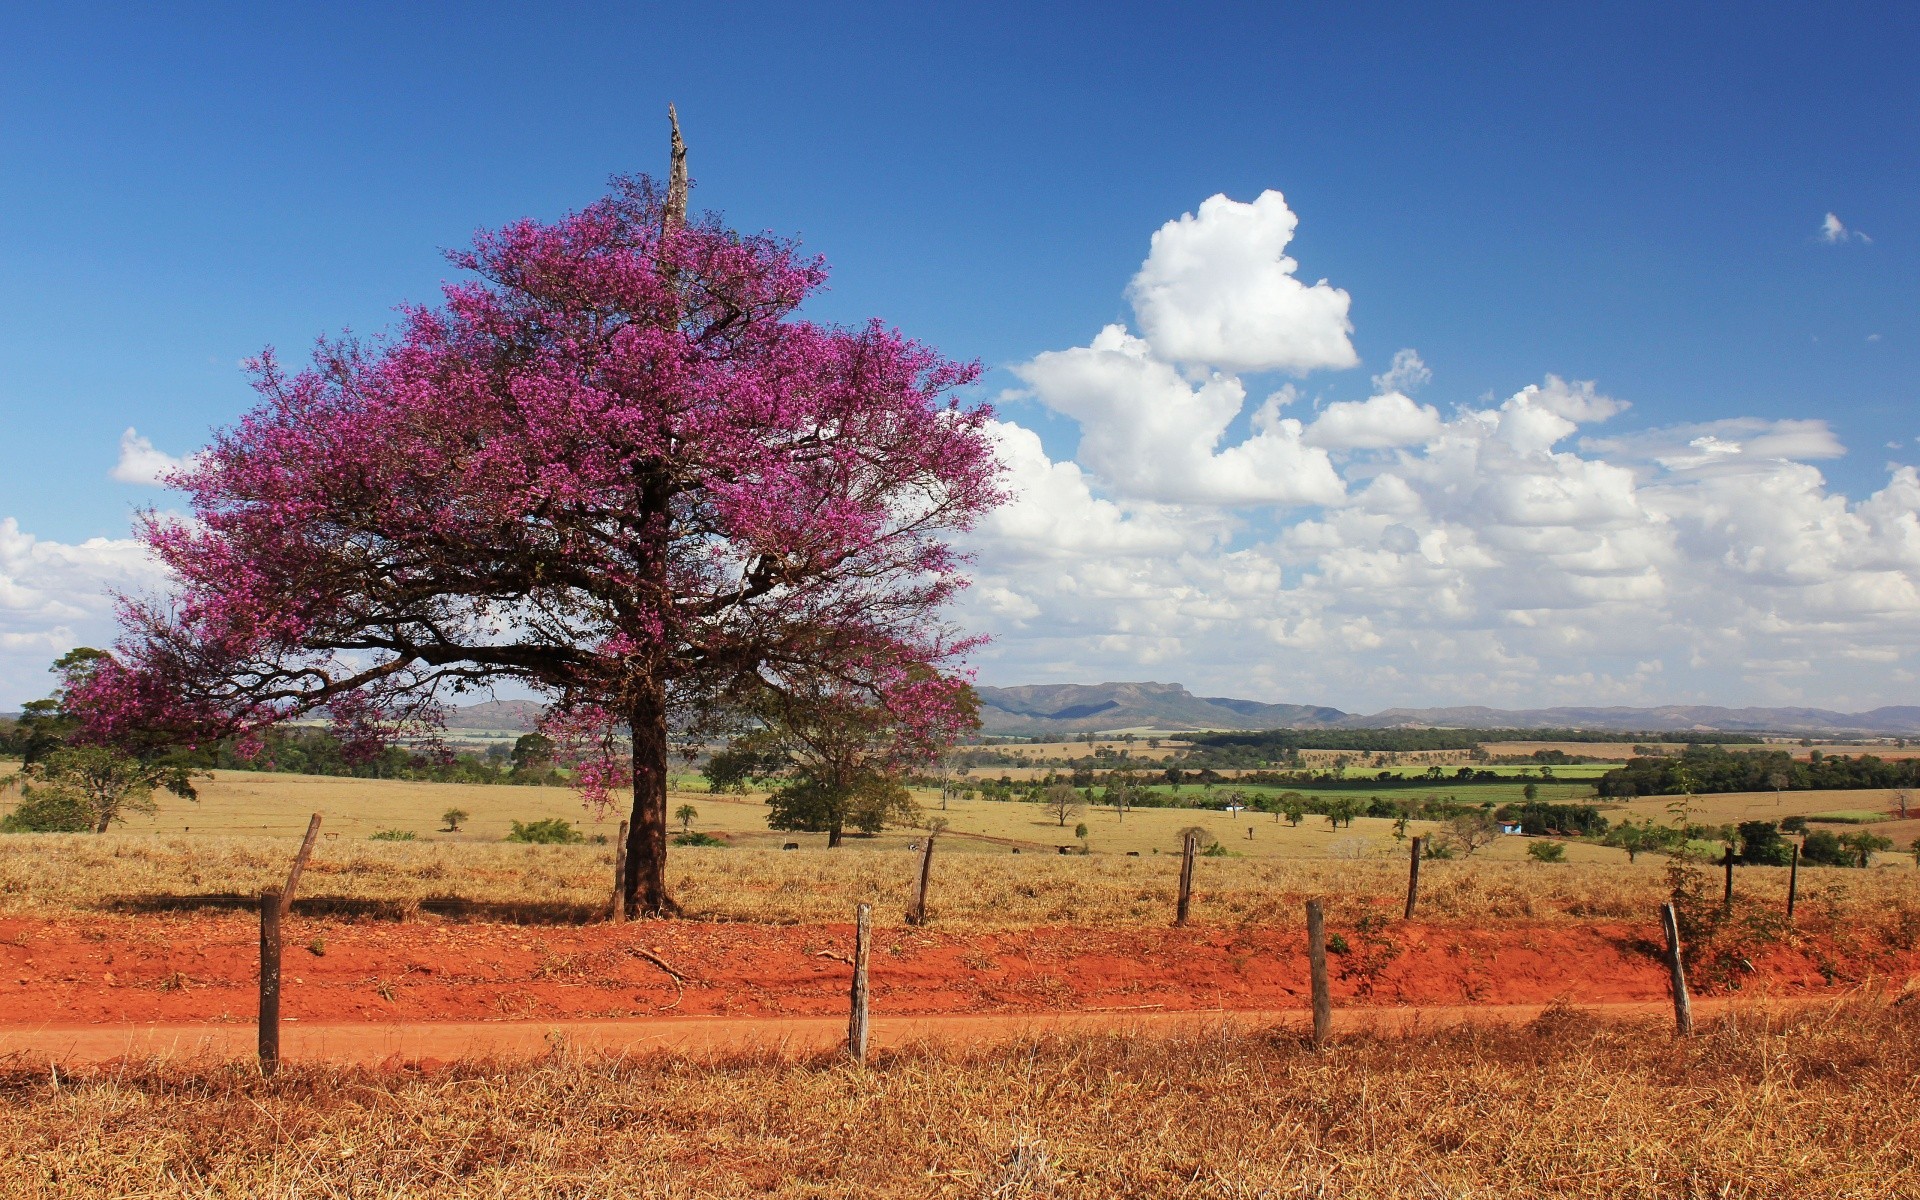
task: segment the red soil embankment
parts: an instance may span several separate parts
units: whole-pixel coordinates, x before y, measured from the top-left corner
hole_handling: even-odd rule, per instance
[[[621,926],[515,926],[492,924],[398,924],[298,919],[286,929],[282,1013],[291,1022],[365,1023],[551,1021],[669,1016],[830,1017],[845,1013],[849,927],[642,922]],[[891,1016],[1084,1012],[1275,1011],[1306,1007],[1308,990],[1304,935],[1299,930],[1250,926],[1233,928],[1045,928],[1006,932],[882,929],[874,935],[873,1011]],[[249,915],[0,919],[0,1029],[251,1021],[256,1008],[257,924]],[[1470,926],[1397,922],[1371,931],[1336,929],[1347,949],[1331,956],[1335,1004],[1351,1007],[1650,1003],[1666,998],[1666,977],[1653,951],[1654,930],[1634,924]],[[1920,953],[1879,951],[1871,961],[1810,937],[1767,953],[1742,982],[1777,996],[1817,995],[1871,975],[1902,981],[1920,971]]]

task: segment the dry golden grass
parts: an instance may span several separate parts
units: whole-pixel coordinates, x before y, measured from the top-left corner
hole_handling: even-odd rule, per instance
[[[546,1060],[519,1064],[469,1062],[417,1071],[293,1065],[266,1081],[251,1066],[153,1062],[61,1073],[24,1061],[0,1074],[0,1155],[9,1195],[176,1197],[1058,1197],[1595,1198],[1909,1197],[1920,1193],[1920,1127],[1912,1116],[1913,1079],[1920,1073],[1920,1006],[1859,998],[1820,1010],[1740,1011],[1677,1043],[1662,1022],[1613,1025],[1565,1008],[1518,1029],[1484,1024],[1408,1035],[1345,1035],[1316,1055],[1292,1033],[1246,1027],[1168,1038],[1123,1034],[1056,1035],[970,1050],[929,1044],[881,1054],[867,1069],[830,1057],[794,1060],[768,1052],[701,1059],[580,1056],[559,1045]]]
[[[134,895],[248,893],[281,884],[298,839],[73,835],[0,835],[0,914],[31,915],[106,909]],[[390,843],[344,840],[322,845],[304,879],[301,894],[399,902],[446,897],[499,905],[604,905],[611,887],[610,849],[597,846],[529,846],[494,843]],[[1044,924],[1164,924],[1173,906],[1177,857],[944,854],[936,858],[931,900],[941,925],[956,928],[1015,928]],[[844,921],[854,902],[871,901],[884,913],[903,908],[918,859],[912,853],[675,848],[670,855],[669,885],[690,918],[774,923]],[[1638,864],[1547,864],[1489,860],[1476,858],[1423,864],[1422,913],[1435,918],[1557,920],[1642,919],[1666,898],[1665,859],[1645,855]],[[1404,897],[1405,865],[1397,860],[1261,859],[1226,857],[1200,859],[1196,879],[1199,920],[1213,923],[1266,922],[1307,896],[1327,897],[1335,910],[1353,916]],[[1916,869],[1906,862],[1870,870],[1803,869],[1803,895],[1828,895],[1868,913],[1914,904]],[[1742,867],[1739,892],[1773,904],[1784,898],[1785,870]]]
[[[1868,810],[1888,813],[1897,803],[1894,789],[1856,789],[1704,794],[1693,796],[1689,803],[1692,822],[1704,824],[1724,824],[1758,820],[1777,822],[1785,818],[1839,810]],[[1621,815],[1662,823],[1669,823],[1677,796],[1652,796],[1636,798],[1607,815],[1617,821]],[[1920,803],[1915,803],[1916,815],[1920,815]]]

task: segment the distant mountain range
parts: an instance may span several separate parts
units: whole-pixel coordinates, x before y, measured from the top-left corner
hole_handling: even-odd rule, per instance
[[[1196,697],[1178,683],[1105,683],[1089,685],[1033,685],[1009,688],[979,687],[985,733],[1032,736],[1132,729],[1181,730],[1245,730],[1437,727],[1442,728],[1559,728],[1604,731],[1708,731],[1911,736],[1920,734],[1920,706],[1892,706],[1861,713],[1844,713],[1821,709],[1701,706],[1619,707],[1560,707],[1512,710],[1475,706],[1390,709],[1363,716],[1324,706],[1264,703],[1221,697]]]
[[[1902,737],[1920,736],[1920,706],[1887,706],[1856,714],[1801,707],[1739,707],[1678,705],[1651,707],[1557,707],[1513,710],[1476,706],[1389,709],[1363,716],[1324,706],[1265,703],[1231,698],[1194,696],[1181,684],[1136,682],[979,688],[984,733],[1035,737],[1124,730],[1223,730],[1393,728],[1576,729],[1598,731],[1702,731]],[[448,730],[526,732],[535,729],[543,708],[535,701],[509,700],[448,709],[446,723]]]
[[[536,728],[545,708],[536,701],[522,700],[488,702],[462,707],[450,707],[445,714],[445,726],[450,730],[517,732],[529,732]]]

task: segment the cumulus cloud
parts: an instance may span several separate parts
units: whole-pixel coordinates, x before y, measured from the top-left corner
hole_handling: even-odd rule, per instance
[[[1295,223],[1274,194],[1261,219],[1222,199],[1163,229],[1131,292],[1144,334],[1113,324],[1084,346],[1039,355],[1016,369],[1030,397],[1080,424],[1080,444],[1069,458],[1051,457],[1036,434],[1010,422],[996,428],[1018,499],[980,529],[969,619],[1000,636],[980,663],[989,683],[1175,676],[1205,692],[1372,708],[1432,704],[1784,703],[1855,707],[1904,702],[1920,684],[1920,477],[1912,466],[1890,465],[1885,485],[1858,501],[1833,490],[1817,465],[1846,453],[1825,420],[1747,417],[1610,432],[1629,405],[1588,382],[1548,376],[1506,396],[1444,411],[1409,396],[1431,376],[1415,351],[1401,351],[1364,399],[1333,399],[1307,422],[1283,416],[1292,388],[1253,403],[1242,373],[1278,365],[1252,346],[1309,346],[1328,332],[1329,307],[1262,308],[1259,338],[1226,332],[1220,292],[1167,285],[1185,269],[1231,280],[1230,241],[1258,295]],[[1338,345],[1348,349],[1345,294],[1338,297]],[[1348,354],[1327,354],[1322,366],[1348,365]],[[1268,220],[1281,234],[1246,233]]]
[[[109,645],[115,636],[112,593],[155,590],[164,583],[164,575],[138,540],[96,538],[72,545],[38,538],[21,529],[16,518],[0,518],[0,709],[46,694],[51,684],[45,673],[51,660],[77,644]]]
[[[1200,363],[1228,372],[1283,370],[1297,373],[1356,365],[1358,359],[1350,342],[1349,295],[1323,280],[1309,286],[1294,276],[1299,264],[1284,253],[1299,222],[1280,192],[1267,190],[1249,204],[1216,195],[1153,234],[1150,252],[1128,290],[1145,337],[1159,357],[1169,362]]]
[[[1334,402],[1324,407],[1318,418],[1304,431],[1302,439],[1308,445],[1336,450],[1379,449],[1424,444],[1440,434],[1442,423],[1439,413],[1430,406],[1419,405],[1403,394],[1393,392],[1363,401]]]
[[[1343,497],[1343,486],[1324,450],[1303,444],[1301,421],[1278,414],[1287,395],[1276,395],[1252,415],[1253,435],[1235,444],[1222,445],[1229,426],[1243,409],[1247,393],[1239,378],[1215,373],[1194,382],[1169,363],[1155,357],[1150,343],[1110,324],[1088,346],[1043,354],[1013,369],[1042,404],[1081,423],[1082,435],[1078,458],[1113,494],[1132,499],[1229,505],[1335,503]]]
[[[1821,224],[1818,235],[1819,239],[1826,244],[1839,244],[1854,240],[1864,243],[1871,243],[1872,239],[1863,232],[1849,228],[1832,212],[1828,212]]]
[[[167,476],[192,466],[193,460],[191,456],[184,458],[171,455],[157,449],[149,439],[139,434],[135,428],[130,427],[121,434],[119,459],[109,473],[111,478],[118,482],[146,486],[163,487]]]

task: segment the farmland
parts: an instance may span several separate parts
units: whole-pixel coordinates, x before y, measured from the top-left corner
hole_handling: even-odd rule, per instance
[[[1406,843],[1433,824],[1356,817],[1350,826],[1212,809],[1092,807],[1061,820],[1035,803],[919,794],[924,820],[944,819],[925,927],[902,923],[925,828],[897,828],[826,850],[823,835],[769,831],[763,797],[677,790],[695,829],[726,844],[673,849],[668,877],[681,919],[607,924],[611,845],[505,843],[510,823],[557,817],[602,837],[617,823],[563,789],[224,772],[110,834],[0,835],[0,1084],[15,1120],[0,1123],[0,1157],[26,1164],[37,1194],[576,1194],[1078,1196],[1242,1196],[1310,1186],[1351,1198],[1527,1186],[1530,1195],[1667,1196],[1653,1176],[1726,1195],[1903,1195],[1915,1182],[1912,1126],[1883,1123],[1920,1065],[1912,981],[1920,977],[1920,871],[1895,854],[1873,869],[1802,868],[1796,924],[1782,924],[1787,871],[1741,867],[1735,907],[1722,919],[1708,873],[1673,875],[1667,859],[1570,840],[1563,863],[1528,861],[1530,838],[1504,837],[1466,858],[1424,863],[1418,918],[1405,922]],[[229,1060],[250,1046],[258,923],[235,899],[279,885],[309,812],[325,830],[288,921],[283,1009],[291,1057],[271,1081]],[[1672,1040],[1654,915],[1680,879],[1695,889],[1703,1037]],[[879,1052],[861,1069],[832,1050],[844,1027],[850,912],[874,904]],[[1322,900],[1335,941],[1336,1040],[1316,1054],[1298,1032],[1308,986],[1300,910]],[[1694,797],[1701,822],[1878,807],[1876,792]],[[1197,825],[1222,849],[1196,863],[1194,924],[1171,930],[1181,830]],[[1517,803],[1522,779],[1433,790]],[[1532,778],[1542,799],[1587,800],[1585,782]],[[1187,801],[1274,790],[1222,783],[1181,789]],[[1648,797],[1606,811],[1665,820],[1668,798]],[[1739,1158],[1759,1129],[1777,1149]],[[447,808],[469,813],[457,834],[441,829]]]

